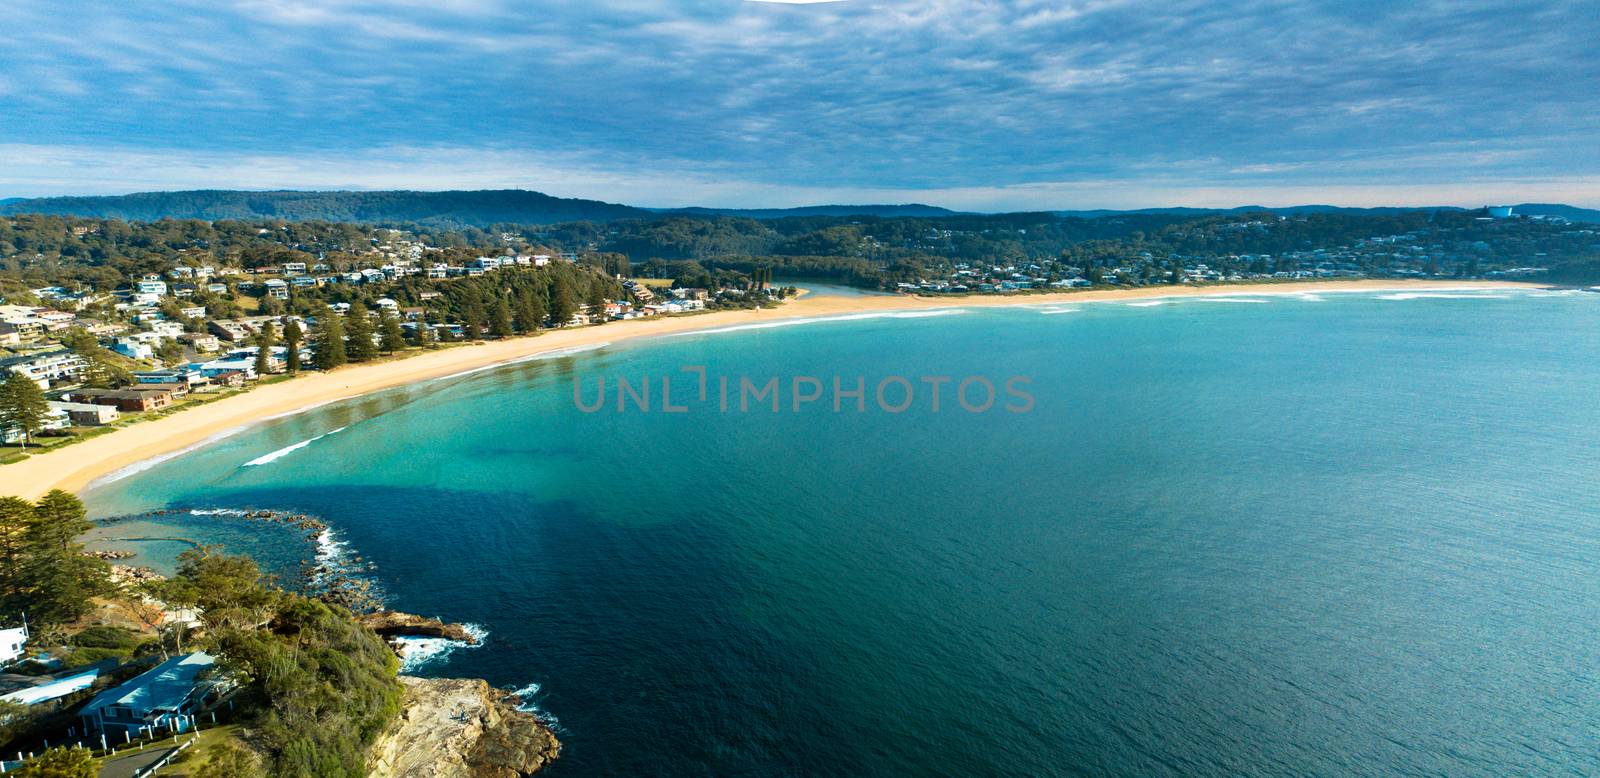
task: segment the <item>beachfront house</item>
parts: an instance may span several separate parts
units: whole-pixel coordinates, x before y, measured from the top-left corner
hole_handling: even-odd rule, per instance
[[[72,426],[103,426],[117,420],[121,412],[114,406],[89,403],[58,401],[49,401],[48,406],[52,411],[66,414],[68,420]]]
[[[20,374],[34,381],[43,389],[49,389],[52,382],[74,381],[87,365],[86,361],[70,350],[61,349],[44,353],[0,359],[0,372]]]
[[[194,725],[193,717],[204,705],[226,689],[226,683],[216,670],[214,657],[203,651],[171,658],[122,685],[104,692],[94,698],[78,713],[85,728],[120,740],[188,730]]]
[[[29,635],[26,625],[19,627],[0,630],[0,667],[9,664],[21,658]]]
[[[79,389],[72,392],[69,397],[74,401],[112,406],[123,412],[143,412],[161,409],[170,406],[173,400],[172,392],[162,389],[130,389],[116,390],[94,389]]]

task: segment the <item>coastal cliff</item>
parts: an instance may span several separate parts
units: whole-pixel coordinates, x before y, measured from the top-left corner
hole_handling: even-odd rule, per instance
[[[514,778],[533,775],[559,757],[560,745],[551,730],[531,714],[517,710],[506,694],[477,679],[427,679],[403,676],[399,679],[404,686],[403,712],[374,745],[369,762],[369,778]]]

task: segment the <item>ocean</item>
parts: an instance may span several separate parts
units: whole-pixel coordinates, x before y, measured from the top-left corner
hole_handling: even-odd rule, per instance
[[[316,549],[288,528],[250,522],[216,509],[269,509],[315,515],[334,528],[320,548],[379,584],[393,608],[472,624],[486,636],[479,647],[436,645],[408,669],[422,675],[478,677],[525,693],[566,744],[550,775],[1503,775],[1600,773],[1600,307],[1600,294],[1527,291],[1240,294],[1227,297],[1044,305],[848,317],[631,342],[414,385],[273,420],[87,491],[93,516],[130,516],[97,536],[195,539],[253,553],[286,578]],[[180,540],[106,541],[160,564]],[[742,394],[774,380],[779,408]],[[605,380],[605,406],[584,412]],[[719,400],[722,378],[734,388],[726,411]],[[636,399],[649,376],[651,410]]]

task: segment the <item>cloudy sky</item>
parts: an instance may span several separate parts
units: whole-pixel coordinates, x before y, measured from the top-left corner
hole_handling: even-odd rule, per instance
[[[783,206],[825,202],[918,202],[985,210],[1298,203],[1471,205],[1535,200],[1600,206],[1600,1],[1522,3],[1418,2],[866,0],[790,3],[737,0],[559,0],[540,4],[492,0],[7,0],[0,46],[0,197],[189,188],[522,188],[645,205]]]

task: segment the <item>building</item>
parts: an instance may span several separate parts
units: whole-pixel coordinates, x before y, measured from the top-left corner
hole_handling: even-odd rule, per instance
[[[91,688],[102,671],[116,666],[115,660],[101,662],[86,668],[80,668],[54,675],[37,676],[16,674],[0,675],[0,701],[21,705],[34,705],[49,702]]]
[[[289,287],[288,283],[281,279],[273,278],[275,279],[268,279],[264,284],[267,296],[275,299],[286,300],[289,298]]]
[[[195,350],[201,352],[213,352],[221,349],[221,341],[214,335],[198,333],[187,333],[178,337],[180,341],[188,344]]]
[[[114,406],[97,404],[61,401],[50,401],[49,406],[52,410],[66,413],[72,426],[103,426],[117,420],[121,412]]]
[[[135,292],[142,295],[154,295],[159,296],[166,295],[168,290],[167,284],[163,281],[159,280],[141,280],[135,284]]]
[[[0,630],[0,667],[20,659],[23,654],[24,647],[29,636],[26,625],[19,627]]]
[[[254,329],[244,322],[236,320],[214,320],[207,322],[207,329],[220,340],[235,343],[246,341],[254,335]]]
[[[203,652],[171,658],[122,685],[101,693],[78,712],[86,730],[130,738],[161,733],[186,731],[192,727],[194,714],[228,686],[215,669],[215,658]]]
[[[0,359],[0,370],[23,375],[34,381],[43,389],[49,389],[52,382],[75,380],[87,366],[87,362],[70,350],[61,349],[43,353]]]
[[[94,389],[80,389],[72,392],[70,396],[74,401],[113,406],[124,412],[142,412],[156,410],[170,406],[173,400],[172,392],[159,389],[132,389],[116,390]]]

